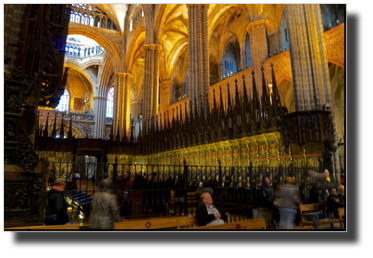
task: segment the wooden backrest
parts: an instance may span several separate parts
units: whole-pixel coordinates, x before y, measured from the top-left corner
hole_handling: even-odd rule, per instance
[[[311,223],[310,221],[306,221],[304,218],[309,212],[309,216],[312,216],[312,211],[319,212],[324,210],[321,208],[319,203],[314,203],[312,204],[301,204],[299,205],[300,215],[302,225],[306,223]]]
[[[343,229],[345,228],[345,208],[343,207],[339,207],[338,210],[340,224],[340,228]]]
[[[134,220],[128,220],[114,223],[114,230],[118,230],[139,229],[164,229],[177,227],[175,228],[179,229],[182,227],[191,227],[195,228],[199,225],[196,217],[178,216],[179,217],[145,218],[141,218]],[[226,213],[228,217],[229,222],[229,213]]]
[[[258,219],[249,220],[234,222],[228,223],[220,225],[210,226],[205,226],[197,228],[197,229],[202,230],[222,230],[220,229],[229,230],[248,230],[261,229],[265,230],[266,229],[265,220],[264,218],[260,218]]]
[[[299,205],[300,213],[303,214],[303,212],[307,211],[320,210],[321,208],[320,209],[320,204],[318,203],[315,203],[311,204],[301,204]]]
[[[146,219],[130,221],[122,222],[118,222],[114,223],[114,230],[119,230],[138,229],[161,229],[172,228],[176,228],[178,224],[177,219],[173,218],[167,218],[161,219],[157,218],[159,219],[150,219],[146,220]]]
[[[346,208],[342,207],[339,207],[338,210],[339,218],[342,220],[346,219],[345,218],[345,213],[344,209]]]
[[[196,218],[197,217],[185,217],[177,219],[177,224],[178,222],[177,229],[181,229],[179,228],[187,226],[193,227],[197,227],[198,226],[198,222]]]
[[[76,230],[77,232],[79,229],[80,224],[70,224],[66,225],[57,225],[39,226],[20,227],[6,228],[3,230],[7,231],[45,231],[49,230],[54,231]]]

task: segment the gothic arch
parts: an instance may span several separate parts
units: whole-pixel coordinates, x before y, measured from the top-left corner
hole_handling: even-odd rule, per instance
[[[247,4],[230,4],[222,5],[220,4],[215,6],[218,6],[209,14],[208,19],[208,39],[210,39],[212,34],[216,27],[220,22],[221,20],[225,18],[227,11],[233,7],[236,8],[240,8],[244,13],[242,14],[249,18],[249,12],[248,8],[249,8]]]
[[[103,97],[106,97],[107,93],[110,88],[110,80],[111,76],[114,72],[113,65],[111,59],[107,58],[99,71],[97,82],[97,94],[96,92],[95,96]]]
[[[66,60],[64,64],[64,67],[67,67],[75,70],[83,75],[88,81],[91,87],[91,92],[95,93],[95,87],[94,87],[96,83],[96,79],[92,78],[92,76],[81,68],[72,62],[69,61],[71,60]]]
[[[169,54],[169,60],[167,60],[167,66],[165,66],[171,68],[168,70],[166,76],[168,77],[162,78],[161,76],[161,80],[163,80],[167,78],[170,78],[173,68],[177,60],[184,48],[188,46],[188,39],[186,38],[182,38],[184,39],[179,40],[176,44],[172,49]]]
[[[73,24],[72,23],[69,27],[69,31],[68,35],[75,35],[73,34],[81,35],[85,36],[91,39],[96,41],[100,46],[102,46],[111,58],[114,66],[115,73],[117,73],[123,70],[123,65],[125,64],[121,64],[120,51],[120,46],[114,45],[109,39],[104,36],[93,27],[87,26],[81,26]],[[117,37],[121,38],[120,37],[120,33],[116,32]]]
[[[84,138],[84,133],[81,128],[78,127],[74,125],[74,121],[72,124],[72,135],[76,137],[74,138]],[[69,120],[64,118],[64,136],[66,136],[67,137],[69,130],[70,125]],[[57,122],[56,123],[56,133],[58,136],[60,131],[61,125],[61,121]],[[48,135],[51,136],[52,136],[52,131],[54,127],[54,124],[52,124],[48,126]]]
[[[138,42],[145,39],[146,30],[144,26],[142,26],[137,29],[136,30],[131,39],[131,41],[127,50],[126,58],[125,63],[127,68],[128,66],[128,71],[131,72],[133,68],[134,62],[136,61],[135,57],[136,55],[135,51],[136,52],[134,48]]]

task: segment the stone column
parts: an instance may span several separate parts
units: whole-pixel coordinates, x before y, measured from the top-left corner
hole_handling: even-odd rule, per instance
[[[159,44],[144,45],[145,52],[144,83],[144,101],[143,120],[145,125],[152,117],[155,117],[158,113],[158,98],[159,92],[158,88],[159,82],[159,76],[158,57],[159,51],[161,47]]]
[[[105,97],[94,97],[93,100],[93,107],[95,115],[94,118],[95,125],[94,132],[94,138],[100,139],[104,139],[106,136],[106,120],[107,102],[107,98]]]
[[[266,26],[264,20],[258,20],[253,22],[249,23],[247,30],[250,36],[251,54],[252,62],[252,66],[255,73],[255,78],[257,90],[259,95],[258,97],[262,97],[262,71],[261,73],[262,62],[268,58],[268,44],[266,34]],[[246,68],[246,63],[245,66]]]
[[[163,116],[167,109],[167,106],[175,100],[174,94],[173,87],[174,82],[171,80],[164,80],[166,81],[162,81],[160,85],[160,93],[161,97],[160,104],[160,112],[162,115]]]
[[[124,126],[126,123],[126,129],[125,127],[127,137],[129,136],[130,120],[130,107],[131,87],[132,75],[128,73],[117,73],[115,81],[114,92],[114,97],[115,103],[114,101],[113,124],[113,132],[115,136],[117,134],[118,124],[119,122],[119,132],[121,139],[123,136]]]
[[[313,110],[321,110],[323,105],[328,104],[332,113],[334,131],[335,145],[338,143],[335,128],[335,121],[333,109],[332,96],[326,52],[320,7],[318,4],[302,4],[288,5],[285,5],[285,12],[289,37],[289,46],[291,62],[294,94],[296,111]],[[339,182],[339,174],[340,168],[339,163],[338,150],[334,154],[334,161],[336,178]]]
[[[198,107],[200,102],[199,100],[201,94],[202,96],[202,102],[205,107],[208,107],[209,81],[209,73],[208,68],[209,58],[208,54],[207,15],[208,5],[202,4],[187,4],[188,12],[188,57],[189,79],[189,96],[192,104],[189,108],[189,114],[194,106],[195,98],[197,102]],[[201,108],[198,109],[200,113]]]

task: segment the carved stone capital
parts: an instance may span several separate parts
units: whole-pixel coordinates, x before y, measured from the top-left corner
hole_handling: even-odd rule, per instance
[[[266,23],[265,20],[259,20],[249,23],[246,29],[246,31],[250,34],[253,29],[260,27],[265,27]]]

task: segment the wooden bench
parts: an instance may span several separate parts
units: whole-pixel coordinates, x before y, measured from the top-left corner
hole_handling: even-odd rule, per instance
[[[339,207],[341,208],[338,208],[339,219],[340,225],[340,229],[345,229],[345,208],[343,207]]]
[[[41,226],[37,226],[19,227],[6,228],[3,230],[8,231],[79,231],[80,224],[68,224],[66,225],[55,225]]]
[[[196,228],[192,228],[194,229],[201,230],[201,231],[208,230],[264,230],[266,229],[265,220],[264,218],[258,218],[260,219],[246,220],[237,222],[233,222],[220,225],[210,226],[204,226]]]
[[[324,206],[318,203],[313,203],[315,204],[303,204],[299,205],[300,214],[301,220],[301,224],[302,226],[307,225],[313,225],[316,223],[315,222],[319,224],[330,224],[332,229],[333,227],[333,223],[339,223],[339,218],[330,218],[330,214],[326,211]],[[319,219],[318,216],[323,214],[326,217],[324,218]],[[305,217],[309,217],[312,219],[309,221],[305,220]]]
[[[147,218],[142,218],[135,220],[128,220],[120,222],[114,222],[114,230],[125,230],[136,229],[143,230],[150,229],[148,230],[157,229],[172,229],[195,228],[199,225],[196,217],[179,216],[177,217],[169,217]],[[225,213],[227,214],[227,219],[229,222],[229,213]]]

